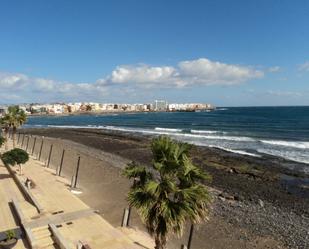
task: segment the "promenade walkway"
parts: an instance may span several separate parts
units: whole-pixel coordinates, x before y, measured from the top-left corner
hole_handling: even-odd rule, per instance
[[[3,165],[0,159],[0,232],[5,232],[5,231],[10,230],[19,230],[19,225],[17,220],[14,216],[13,206],[10,204],[12,199],[14,198],[25,205],[27,202],[18,188],[8,171]],[[18,249],[29,248],[26,243],[26,239],[20,239],[17,244],[14,248]],[[5,233],[2,233],[1,237],[5,236]]]
[[[14,172],[16,177],[15,181],[0,161],[0,232],[16,228],[20,225],[25,229],[28,240],[30,240],[30,246],[27,245],[25,240],[19,240],[18,244],[15,248],[65,248],[76,249],[78,244],[82,243],[93,249],[130,249],[153,248],[153,242],[146,236],[140,235],[121,229],[117,229],[112,226],[98,214],[84,203],[70,191],[70,187],[66,179],[56,176],[55,172],[47,168],[40,162],[31,157],[24,167],[22,176],[19,176],[18,167],[13,167]],[[23,186],[18,188],[18,182],[23,184],[28,177],[36,184],[34,188],[26,189],[30,194],[30,198],[35,201],[29,200],[29,196],[24,197],[22,193]],[[19,214],[14,216],[14,210],[19,210]],[[21,224],[18,224],[18,215]],[[12,148],[11,141],[8,146]]]

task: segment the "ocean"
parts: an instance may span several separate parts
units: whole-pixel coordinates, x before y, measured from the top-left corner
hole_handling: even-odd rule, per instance
[[[90,115],[66,116],[42,116],[30,117],[24,127],[51,127],[74,128],[86,128],[101,129],[130,132],[148,135],[168,135],[179,140],[197,145],[203,146],[216,147],[228,151],[255,157],[260,157],[266,154],[279,157],[298,162],[309,164],[309,107],[226,107],[210,112],[175,112],[120,114]]]

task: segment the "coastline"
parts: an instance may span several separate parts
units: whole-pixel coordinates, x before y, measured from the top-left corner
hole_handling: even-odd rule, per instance
[[[205,225],[201,225],[195,239],[196,248],[203,248],[201,243],[215,243],[204,239],[211,230],[217,237],[224,231],[228,233],[231,241],[225,241],[221,246],[217,244],[213,248],[263,248],[262,238],[267,238],[268,243],[281,245],[283,241],[287,248],[304,248],[306,237],[305,230],[309,223],[308,219],[309,215],[308,188],[295,188],[298,184],[291,185],[291,181],[285,184],[282,175],[298,180],[307,176],[279,166],[282,163],[290,163],[286,160],[275,158],[254,158],[229,152],[214,148],[194,147],[191,153],[195,163],[199,164],[213,176],[213,181],[209,185],[215,192],[215,197],[213,214],[215,218]],[[104,170],[107,175],[112,175],[122,193],[121,199],[125,202],[125,196],[129,183],[124,181],[119,174],[119,167],[116,171],[112,163],[118,162],[122,165],[131,160],[144,164],[150,163],[149,137],[137,136],[120,132],[109,132],[101,130],[83,129],[36,128],[34,129],[23,129],[19,132],[57,138],[61,138],[62,142],[72,144],[69,146],[76,146],[81,145],[94,155],[103,156],[109,163],[109,168]],[[115,199],[112,193],[108,193],[115,183],[111,181],[111,185],[106,184],[100,187],[107,187],[104,196],[105,200],[99,202],[91,197],[91,189],[96,192],[98,187],[95,183],[91,188],[88,195],[81,196],[85,201],[102,210],[107,219],[113,220],[113,213],[111,209],[117,207],[110,204],[111,200]],[[293,231],[287,228],[290,223],[293,219],[293,226],[300,228]],[[251,244],[256,239],[260,239],[259,246],[255,247]],[[236,243],[238,247],[224,247],[232,242]],[[99,178],[92,176],[91,181],[97,182]],[[231,228],[236,230],[232,232],[228,228],[231,224]],[[137,224],[137,217],[132,222]],[[113,155],[108,159],[106,155]],[[102,176],[105,182],[107,177]],[[236,239],[237,236],[244,237]],[[274,246],[268,248],[279,248]],[[278,224],[275,224],[276,219]]]

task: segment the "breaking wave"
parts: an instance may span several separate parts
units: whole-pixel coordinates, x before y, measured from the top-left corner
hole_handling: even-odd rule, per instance
[[[166,128],[157,127],[154,129],[158,131],[173,132],[182,132],[182,130],[180,129]]]
[[[224,147],[218,146],[208,146],[211,147],[216,148],[226,151],[234,153],[243,155],[247,155],[255,157],[261,157],[261,155],[256,154],[240,150],[229,149]]]
[[[211,134],[226,133],[224,132],[217,131],[207,130],[190,130],[191,133],[198,134]]]
[[[299,141],[299,142],[292,141],[288,141],[272,140],[259,140],[263,143],[272,145],[279,146],[291,147],[301,149],[309,149],[309,142],[303,142]]]

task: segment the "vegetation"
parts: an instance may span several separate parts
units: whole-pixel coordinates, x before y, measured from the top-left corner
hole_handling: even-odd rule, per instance
[[[4,137],[0,136],[0,149],[5,142],[6,141]]]
[[[14,230],[8,230],[6,233],[6,240],[10,240],[16,238],[16,234],[15,234]]]
[[[20,174],[22,174],[22,165],[26,163],[29,159],[29,156],[27,152],[21,149],[17,148],[16,148],[14,149],[13,149],[4,153],[1,157],[2,161],[7,165],[15,166],[16,164],[20,166],[19,167]]]
[[[6,142],[8,138],[9,126],[8,120],[3,117],[4,118],[0,118],[0,124],[2,131],[3,135],[4,133],[4,138],[5,150],[9,149],[8,148],[8,144]]]
[[[92,109],[91,105],[86,105],[86,111],[92,111]]]
[[[155,237],[155,249],[162,249],[166,248],[168,234],[173,233],[179,235],[183,233],[184,224],[188,221],[196,223],[206,220],[208,216],[208,209],[210,201],[210,196],[206,187],[203,183],[204,180],[210,180],[210,176],[208,175],[197,166],[192,163],[188,155],[190,147],[188,144],[174,141],[168,137],[163,136],[153,139],[151,146],[153,157],[152,167],[150,168],[132,163],[128,164],[123,173],[127,177],[135,180],[128,194],[128,201],[131,206],[136,208],[151,235]]]
[[[8,111],[2,119],[1,122],[2,126],[4,127],[5,133],[6,138],[7,138],[9,130],[9,128],[11,128],[13,132],[13,146],[15,149],[16,134],[17,128],[22,125],[26,122],[27,117],[24,111],[25,110],[20,109],[19,106],[15,105],[17,106],[12,106],[8,107]]]

